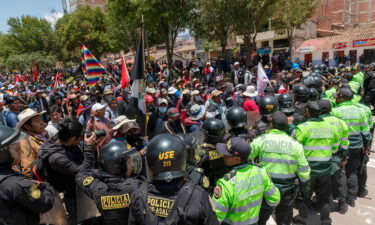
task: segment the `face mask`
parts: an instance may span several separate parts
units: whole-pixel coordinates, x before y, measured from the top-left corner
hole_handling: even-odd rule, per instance
[[[167,110],[167,108],[165,107],[159,107],[159,112],[161,113],[165,113]]]

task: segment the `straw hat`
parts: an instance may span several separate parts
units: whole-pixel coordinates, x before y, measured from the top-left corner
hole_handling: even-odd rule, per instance
[[[36,116],[39,116],[45,113],[45,111],[38,113],[32,109],[28,108],[27,108],[18,115],[19,122],[18,123],[16,126],[16,128],[21,129],[24,124],[29,120]]]
[[[244,96],[249,97],[254,97],[258,95],[258,93],[255,88],[254,86],[247,86],[245,93],[244,91],[243,94]]]

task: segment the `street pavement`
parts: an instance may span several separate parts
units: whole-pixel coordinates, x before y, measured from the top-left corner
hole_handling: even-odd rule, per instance
[[[349,206],[348,212],[344,216],[336,212],[331,213],[332,225],[375,225],[375,163],[375,153],[370,154],[370,160],[367,165],[368,171],[367,190],[368,188],[369,194],[364,198],[357,198],[356,202],[356,206],[353,208]],[[307,225],[320,225],[320,221],[319,216],[316,212],[310,212]],[[276,225],[275,221],[271,217],[267,224],[268,225]],[[372,146],[372,151],[375,151],[375,141],[373,141]],[[294,209],[294,216],[299,213]]]

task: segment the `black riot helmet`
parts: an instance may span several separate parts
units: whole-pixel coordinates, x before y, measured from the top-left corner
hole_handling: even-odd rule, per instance
[[[264,96],[264,97],[260,99],[258,105],[260,114],[263,116],[267,116],[272,114],[272,113],[277,111],[278,109],[278,104],[276,98],[272,96]]]
[[[317,70],[322,71],[321,67],[318,65],[314,65],[312,68],[312,70]]]
[[[204,131],[205,135],[205,142],[207,142],[211,144],[217,144],[217,143],[222,141],[224,137],[225,131],[225,127],[222,121],[218,119],[214,118],[210,118],[210,119],[205,120],[201,128]]]
[[[309,99],[312,101],[317,101],[319,99],[319,95],[320,95],[318,91],[314,88],[309,88]]]
[[[127,161],[129,158],[133,158],[133,173],[139,173],[141,169],[142,165],[142,161],[141,161],[139,153],[134,148],[129,150],[127,146],[126,142],[121,141],[115,141],[107,144],[101,148],[99,153],[98,162],[100,167],[103,171],[112,175],[120,176],[124,176],[127,172]],[[138,159],[134,160],[135,159],[138,154]]]
[[[278,102],[281,113],[282,112],[287,114],[294,113],[295,109],[293,107],[293,99],[291,95],[286,93],[282,93],[278,98]]]
[[[329,67],[328,70],[329,73],[333,75],[337,74],[336,73],[336,68],[334,67]]]
[[[187,164],[193,162],[194,157],[196,149],[200,148],[199,147],[198,143],[195,137],[191,136],[187,134],[179,133],[180,134],[175,134],[184,142],[185,146],[185,149],[187,153],[186,160],[186,162]]]
[[[347,79],[349,81],[351,81],[353,78],[353,74],[349,72],[345,72],[347,73],[344,73],[343,77]]]
[[[184,177],[185,175],[186,160],[187,154],[184,143],[181,138],[176,135],[170,134],[160,134],[153,138],[148,144],[146,156],[148,165],[153,176],[152,180],[160,181],[164,181],[169,182],[176,178]]]
[[[245,128],[247,124],[247,115],[245,110],[241,107],[235,106],[237,107],[232,107],[227,111],[226,116],[228,123],[232,129],[241,128]]]
[[[338,67],[339,70],[345,69],[345,65],[343,64],[339,64]]]
[[[319,67],[321,70],[321,71],[325,72],[323,71],[327,71],[327,67],[326,64],[320,64]]]
[[[303,102],[306,103],[309,99],[309,91],[307,87],[302,85],[297,85],[299,86],[294,87],[293,91],[294,93],[295,101]]]
[[[0,168],[4,168],[11,167],[14,160],[10,152],[11,145],[13,145],[17,140],[20,136],[20,134],[19,130],[5,126],[0,125]]]

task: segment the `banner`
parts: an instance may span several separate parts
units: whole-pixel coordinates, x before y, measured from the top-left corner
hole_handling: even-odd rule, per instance
[[[263,93],[269,82],[268,78],[263,68],[261,63],[258,63],[257,83],[257,90],[259,95],[263,94]]]

